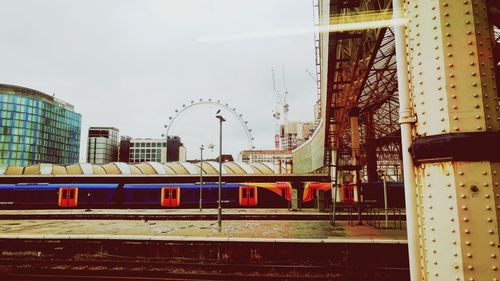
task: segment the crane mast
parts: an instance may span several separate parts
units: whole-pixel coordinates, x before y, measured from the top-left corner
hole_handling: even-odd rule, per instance
[[[283,91],[278,90],[276,86],[276,81],[274,69],[271,69],[272,74],[273,90],[276,99],[275,108],[273,112],[273,116],[275,120],[275,149],[280,151],[280,124],[281,114],[283,114],[283,120],[285,130],[284,134],[286,134],[287,128],[288,119],[289,105],[287,102],[288,90],[286,86],[286,77],[284,67],[283,65],[282,67]]]

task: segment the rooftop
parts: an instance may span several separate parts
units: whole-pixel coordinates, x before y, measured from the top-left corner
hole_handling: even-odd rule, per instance
[[[59,99],[55,98],[55,95],[53,96],[44,93],[36,90],[20,86],[5,84],[0,84],[0,91],[9,94],[15,94],[19,95],[20,94],[25,96],[34,98],[44,100],[48,102],[62,106],[70,110],[75,110],[73,105]]]

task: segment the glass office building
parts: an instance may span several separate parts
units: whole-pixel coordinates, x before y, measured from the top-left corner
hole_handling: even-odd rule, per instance
[[[20,165],[24,166],[39,163],[70,164],[77,163],[79,159],[81,115],[74,112],[74,106],[54,97],[32,89],[16,86],[0,84],[0,164]]]

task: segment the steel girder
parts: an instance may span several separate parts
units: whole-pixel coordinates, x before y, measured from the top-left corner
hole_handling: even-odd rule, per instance
[[[339,159],[338,170],[361,170],[362,177],[366,179],[368,175],[367,166],[371,166],[372,179],[374,170],[382,169],[386,170],[388,166],[395,167],[400,167],[400,154],[397,92],[396,67],[394,41],[394,34],[391,28],[371,29],[360,31],[332,33],[330,37],[329,84],[327,99],[327,130],[325,146],[329,150],[337,150]],[[357,1],[357,6],[347,5],[345,1],[331,1],[330,14],[336,16],[349,15],[371,11],[388,11],[391,5],[391,1]],[[350,131],[349,112],[354,109],[360,112],[359,118],[361,143],[359,157],[356,162],[358,167],[352,167],[352,152],[350,142]],[[329,163],[331,153],[325,153],[325,163]]]

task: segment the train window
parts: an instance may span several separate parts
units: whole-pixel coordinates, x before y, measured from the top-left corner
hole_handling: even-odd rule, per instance
[[[149,191],[148,194],[149,198],[156,198],[157,196],[157,192],[153,190],[151,191]]]
[[[248,189],[244,188],[242,190],[242,198],[247,198],[247,190]]]
[[[62,196],[60,196],[64,199],[68,198],[67,197],[67,191],[68,190],[64,189],[62,191]]]
[[[170,198],[170,193],[168,188],[165,188],[164,194],[164,198],[166,199]]]
[[[69,199],[74,199],[75,197],[75,190],[73,189],[71,189],[69,193]]]
[[[254,189],[253,188],[249,188],[249,198],[254,198]]]
[[[139,191],[134,191],[134,197],[138,200],[144,200],[145,198],[145,192],[141,190],[137,190]]]
[[[177,197],[177,189],[173,188],[171,189],[172,195],[172,199],[176,199]]]

